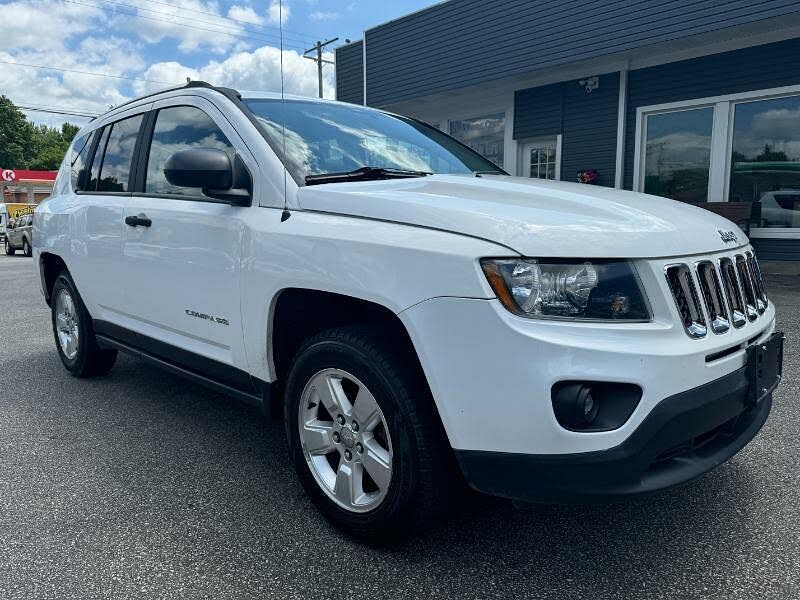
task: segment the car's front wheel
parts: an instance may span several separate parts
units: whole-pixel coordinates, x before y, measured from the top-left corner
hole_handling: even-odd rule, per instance
[[[32,248],[27,239],[23,239],[23,254],[27,257],[31,257],[32,255]]]
[[[406,353],[399,352],[379,337],[362,328],[343,328],[322,333],[307,341],[296,357],[287,380],[285,400],[285,420],[291,455],[301,481],[317,507],[336,525],[349,532],[378,542],[387,541],[416,531],[428,524],[444,505],[442,496],[448,492],[452,478],[450,451],[438,422],[429,392],[419,369]]]
[[[4,243],[4,247],[5,253],[8,256],[13,256],[15,253],[15,249],[12,247],[7,238],[6,238]]]
[[[62,272],[56,279],[51,292],[51,305],[52,323],[55,341],[59,356],[66,369],[75,377],[88,377],[104,375],[110,371],[117,359],[117,351],[99,348],[94,333],[91,318],[83,303],[71,278],[66,272]]]

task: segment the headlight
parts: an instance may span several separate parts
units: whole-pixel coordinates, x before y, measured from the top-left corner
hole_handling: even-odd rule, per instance
[[[499,299],[507,309],[516,314],[527,317],[605,320],[645,321],[650,319],[650,313],[636,273],[629,262],[620,260],[586,261],[551,259],[482,259],[481,264],[491,286]]]

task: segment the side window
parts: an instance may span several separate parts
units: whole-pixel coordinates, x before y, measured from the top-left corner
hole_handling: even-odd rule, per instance
[[[148,161],[145,191],[152,194],[163,194],[193,196],[202,196],[202,189],[172,186],[166,179],[163,169],[168,158],[175,152],[192,148],[213,148],[225,151],[233,161],[235,150],[225,135],[208,115],[198,108],[187,106],[180,106],[161,109],[157,114]]]
[[[97,184],[97,191],[120,192],[127,192],[131,191],[130,173],[135,146],[143,116],[139,115],[113,123],[108,137],[100,169],[100,175]]]
[[[91,167],[88,182],[84,189],[88,191],[96,191],[99,177],[100,168],[102,164],[106,146],[111,128],[109,124],[103,128],[94,156]]]
[[[83,170],[86,169],[88,157],[91,145],[91,133],[87,133],[74,141],[70,157],[70,171],[71,185],[73,190],[79,190],[79,179]]]

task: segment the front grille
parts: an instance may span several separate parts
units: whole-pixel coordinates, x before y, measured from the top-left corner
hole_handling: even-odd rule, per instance
[[[715,334],[723,334],[730,330],[731,324],[735,328],[740,328],[757,319],[767,310],[768,302],[761,272],[757,261],[752,252],[721,258],[716,264],[708,259],[698,262],[694,270],[684,263],[672,264],[666,267],[665,275],[686,332],[692,338],[706,337],[708,328]],[[699,285],[699,294],[695,285]]]

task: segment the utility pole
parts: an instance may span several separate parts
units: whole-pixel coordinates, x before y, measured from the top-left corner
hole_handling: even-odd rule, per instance
[[[330,39],[324,42],[318,41],[316,43],[313,47],[305,51],[303,57],[308,59],[313,60],[317,63],[318,75],[318,88],[319,98],[323,98],[323,64],[329,64],[333,65],[334,61],[327,60],[322,58],[322,51],[324,47],[337,41],[340,38],[336,37],[337,38]],[[316,51],[316,56],[308,56],[308,54],[315,51]]]

